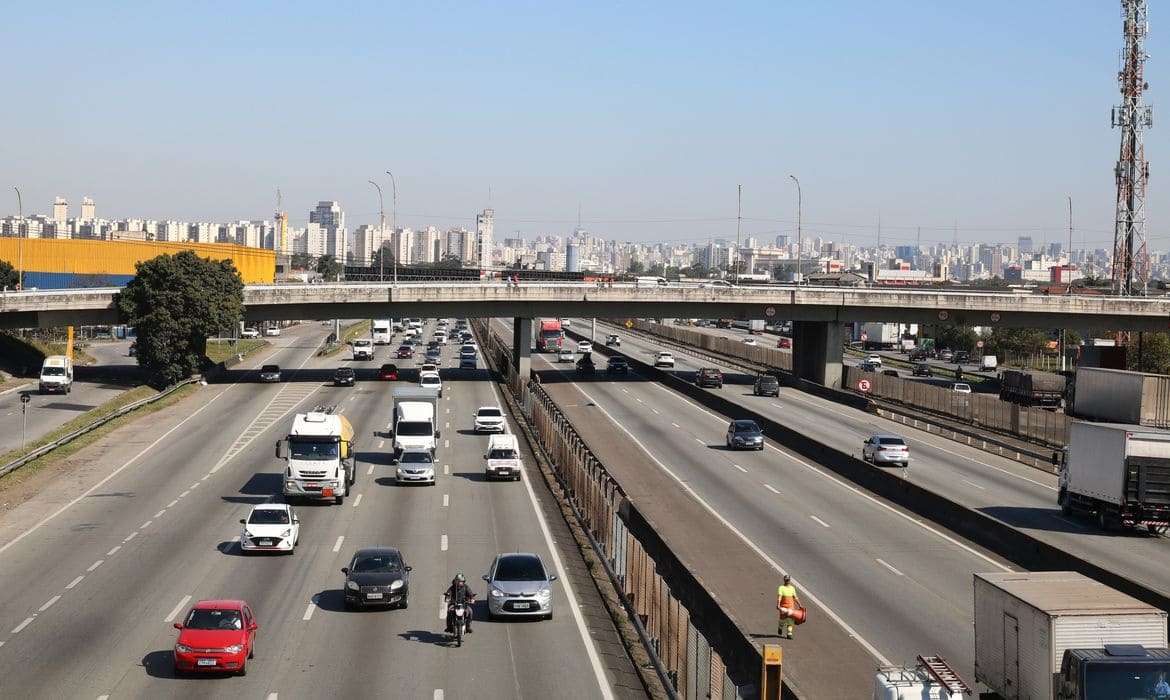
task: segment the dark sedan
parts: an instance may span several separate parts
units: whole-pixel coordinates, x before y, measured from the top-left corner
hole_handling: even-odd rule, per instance
[[[259,377],[262,382],[281,382],[281,371],[278,365],[272,364],[261,366],[259,373]]]
[[[699,370],[696,376],[696,385],[700,387],[711,388],[722,388],[723,384],[723,375],[718,369],[706,367]]]
[[[377,377],[381,380],[395,381],[398,380],[398,368],[393,363],[386,363],[381,366]]]
[[[334,386],[355,386],[355,371],[349,367],[341,367],[336,370],[333,377]]]
[[[625,357],[616,356],[610,358],[608,361],[606,370],[608,374],[628,374],[629,370],[629,365]]]
[[[777,377],[770,375],[760,375],[756,380],[753,389],[753,394],[757,396],[767,396],[778,397],[780,387]]]
[[[347,609],[375,606],[391,606],[406,609],[408,605],[409,575],[412,567],[406,565],[400,550],[390,547],[374,547],[357,550],[347,567],[340,569],[345,576],[344,589],[344,604]]]
[[[732,421],[729,425],[726,437],[726,446],[730,449],[747,449],[764,450],[764,439],[761,428],[752,420],[741,420]]]
[[[396,358],[401,359],[410,359],[414,357],[414,350],[412,346],[403,344],[396,350]]]

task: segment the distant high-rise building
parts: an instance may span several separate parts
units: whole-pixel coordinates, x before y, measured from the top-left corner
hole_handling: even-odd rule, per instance
[[[788,234],[778,234],[775,238],[775,243],[776,247],[780,248],[784,248],[788,246],[790,238]]]
[[[1033,252],[1033,239],[1029,236],[1020,236],[1018,239],[1018,248],[1020,255],[1029,254]]]
[[[354,265],[363,266],[372,264],[374,255],[381,246],[384,238],[384,230],[378,226],[368,224],[360,226],[355,230],[353,244],[350,250],[350,263]]]
[[[494,221],[494,209],[484,209],[476,218],[476,242],[478,250],[478,265],[481,270],[488,270],[492,265],[492,257]]]
[[[426,229],[415,232],[414,239],[412,243],[412,262],[417,263],[431,263],[438,262],[441,258],[440,234],[437,228],[429,225]]]
[[[92,222],[95,217],[95,205],[94,200],[87,196],[83,196],[81,206],[80,222]]]
[[[58,225],[62,226],[66,224],[68,217],[68,204],[66,199],[58,196],[55,199],[53,207],[53,221]]]
[[[581,271],[580,264],[580,248],[576,241],[570,240],[566,246],[566,271],[574,273]]]
[[[325,249],[321,254],[333,256],[336,260],[343,261],[347,259],[348,235],[345,225],[345,215],[338,202],[322,200],[314,209],[310,211],[309,222],[318,224],[324,237]],[[312,241],[310,236],[310,247],[312,247]]]
[[[902,245],[897,245],[894,250],[895,257],[907,261],[913,261],[918,254],[916,246]]]
[[[407,226],[403,228],[399,228],[392,232],[391,250],[391,254],[398,264],[410,264],[415,262],[412,257],[413,251],[413,244],[416,232]]]

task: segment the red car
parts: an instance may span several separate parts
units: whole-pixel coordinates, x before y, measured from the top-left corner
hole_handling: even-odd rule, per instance
[[[382,365],[379,371],[378,378],[382,380],[398,381],[398,368],[393,364],[388,363]]]
[[[791,339],[786,337],[782,337],[778,340],[777,347],[781,349],[791,349],[792,345]]]
[[[399,359],[408,359],[414,357],[414,350],[412,346],[402,345],[397,349],[396,356]]]
[[[182,622],[174,622],[174,627],[180,631],[174,649],[174,668],[176,675],[191,672],[232,672],[242,675],[246,675],[246,660],[252,658],[255,636],[259,626],[249,605],[242,600],[206,600],[195,603]]]

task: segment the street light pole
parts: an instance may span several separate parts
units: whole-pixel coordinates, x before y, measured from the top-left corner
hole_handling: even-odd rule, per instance
[[[384,283],[384,227],[385,223],[383,199],[383,193],[381,188],[374,180],[367,180],[377,190],[379,199],[379,219],[380,223],[379,232],[380,236],[379,249],[379,262],[380,270],[379,281]]]
[[[392,185],[392,241],[395,241],[396,226],[397,190],[396,185],[396,181],[391,171],[387,170],[386,173],[390,178]],[[396,286],[398,280],[398,250],[399,246],[395,242],[394,247],[394,263],[393,280]]]
[[[737,285],[739,281],[739,260],[741,252],[741,235],[742,213],[742,183],[737,186],[737,235],[736,260],[734,264],[735,278]]]
[[[21,229],[23,222],[23,215],[22,196],[18,187],[14,186],[13,189],[15,190],[18,201],[18,209],[17,234],[18,238],[24,238]],[[18,289],[23,290],[23,242],[21,239],[18,243],[19,250],[18,255]]]
[[[790,174],[789,176],[796,184],[798,192],[798,206],[797,229],[798,238],[797,247],[797,267],[798,275],[800,279],[798,283],[803,283],[802,246],[802,195],[800,183],[796,176]]]

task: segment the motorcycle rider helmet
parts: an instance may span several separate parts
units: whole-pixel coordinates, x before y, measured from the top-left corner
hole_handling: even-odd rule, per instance
[[[463,573],[461,572],[460,572],[455,575],[455,579],[454,580],[461,583],[465,583],[466,579]]]

